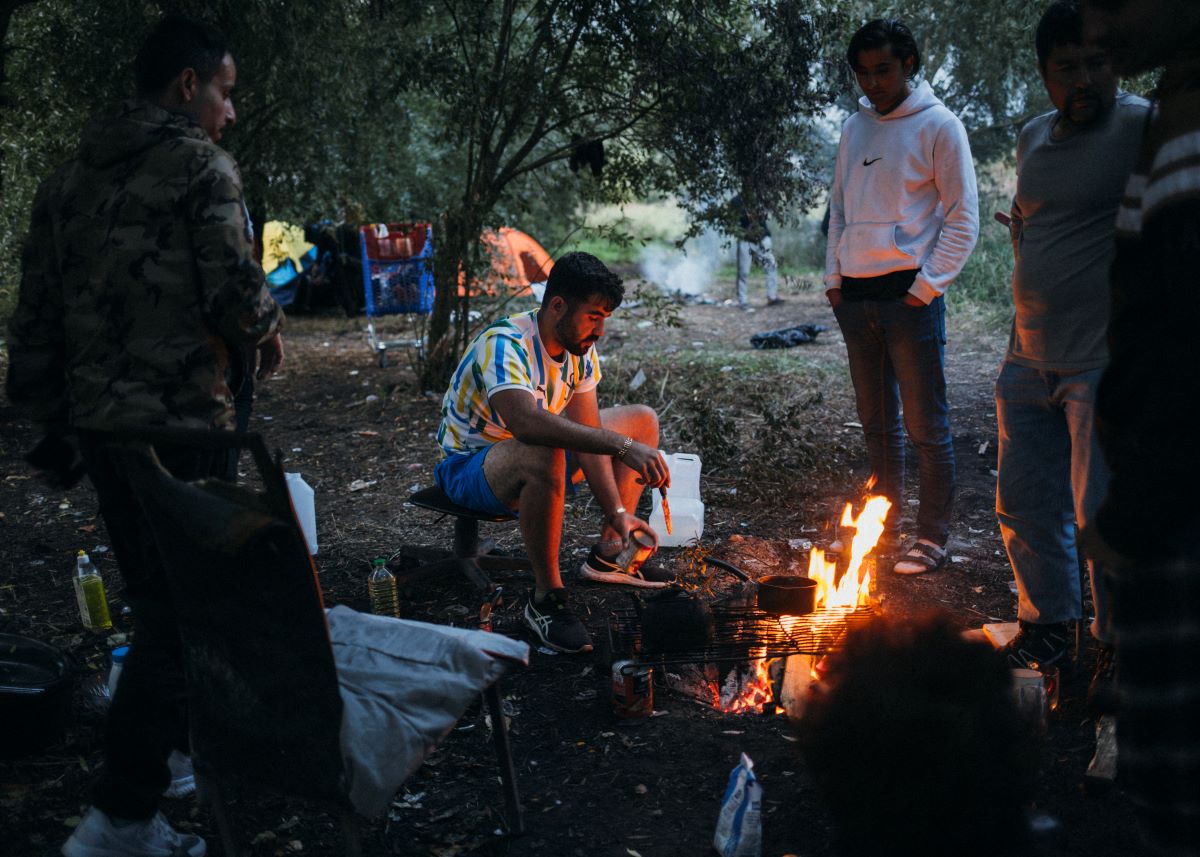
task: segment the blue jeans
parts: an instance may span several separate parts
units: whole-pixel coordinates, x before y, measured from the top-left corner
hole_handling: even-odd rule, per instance
[[[850,301],[843,298],[835,313],[845,340],[859,418],[862,424],[870,464],[878,482],[875,490],[892,500],[892,522],[899,523],[904,493],[904,435],[901,429],[901,408],[903,404],[903,426],[917,453],[920,480],[917,536],[943,546],[948,538],[956,482],[955,461],[949,422],[944,371],[944,300],[939,297],[925,307],[910,307],[900,299]]]
[[[996,499],[997,516],[1018,589],[1018,619],[1038,623],[1057,623],[1081,618],[1080,572],[1075,529],[1088,525],[1106,494],[1109,474],[1096,438],[1094,399],[1103,369],[1072,373],[1043,371],[1004,361],[996,383],[995,396],[999,436],[999,462]],[[1110,639],[1109,599],[1101,576],[1091,560],[1087,562],[1096,614],[1092,634],[1105,643]]]
[[[747,282],[751,265],[752,255],[764,270],[768,300],[774,300],[777,296],[777,264],[773,253],[771,236],[766,235],[757,243],[739,239],[737,243],[737,264],[736,295],[739,305],[747,305]]]

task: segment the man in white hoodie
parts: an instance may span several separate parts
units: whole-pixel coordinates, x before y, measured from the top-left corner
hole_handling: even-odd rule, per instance
[[[894,567],[895,572],[909,574],[935,571],[944,565],[955,490],[955,468],[944,375],[944,293],[963,268],[978,236],[978,206],[974,169],[964,126],[933,93],[928,82],[912,83],[921,63],[911,31],[897,20],[875,20],[863,26],[851,39],[846,56],[865,97],[843,127],[831,191],[825,288],[845,339],[859,415],[878,489],[891,500],[896,511],[884,539],[898,541],[904,482],[904,438],[899,415],[917,452],[920,478],[916,540]]]

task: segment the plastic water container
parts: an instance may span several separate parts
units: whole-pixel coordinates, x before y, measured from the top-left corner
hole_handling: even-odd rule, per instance
[[[111,653],[111,666],[107,680],[107,686],[110,698],[114,696],[125,660],[128,655],[130,647],[127,645],[114,648]]]
[[[704,504],[700,497],[699,484],[702,460],[696,455],[687,453],[664,454],[671,477],[671,485],[668,491],[668,499],[672,514],[672,534],[668,535],[662,510],[661,493],[656,490],[652,492],[652,509],[649,522],[659,536],[659,546],[664,547],[678,547],[694,543],[701,538],[704,528]]]
[[[315,514],[314,491],[302,478],[300,473],[285,473],[286,482],[295,512],[305,538],[310,555],[316,556],[318,552],[318,547]]]

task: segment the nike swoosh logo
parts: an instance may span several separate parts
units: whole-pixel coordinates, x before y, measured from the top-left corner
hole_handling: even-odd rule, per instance
[[[865,166],[869,166],[878,161],[882,159],[880,156],[876,158],[871,160],[864,159],[863,164]]]

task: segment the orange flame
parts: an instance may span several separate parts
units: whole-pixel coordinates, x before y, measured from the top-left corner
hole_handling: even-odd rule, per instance
[[[850,560],[845,574],[837,580],[837,563],[826,560],[823,550],[814,547],[810,553],[808,577],[818,580],[817,607],[854,607],[868,603],[871,577],[869,571],[861,571],[864,560],[875,547],[884,531],[884,523],[892,505],[887,498],[877,495],[868,498],[860,514],[855,518],[851,504],[847,503],[839,526],[855,532],[850,545]]]

